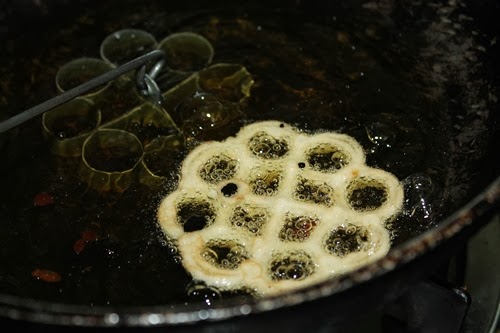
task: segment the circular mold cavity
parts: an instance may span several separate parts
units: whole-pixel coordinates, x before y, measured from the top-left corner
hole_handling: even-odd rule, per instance
[[[225,240],[217,239],[208,241],[203,249],[201,255],[205,260],[217,268],[231,270],[237,269],[243,261],[249,258],[244,246],[232,240]]]
[[[263,229],[265,225],[269,219],[269,213],[265,208],[261,207],[248,205],[242,206],[237,206],[234,210],[231,216],[230,221],[231,225],[238,228],[245,230],[252,235],[259,236],[262,234]]]
[[[294,191],[293,196],[295,200],[302,202],[307,202],[317,204],[328,207],[331,207],[334,203],[334,189],[329,185],[325,183],[318,182],[301,177],[300,177]]]
[[[113,69],[111,65],[100,59],[92,58],[78,58],[63,65],[57,72],[55,81],[58,91],[62,93],[91,80]],[[88,92],[83,96],[87,97],[94,96],[105,90],[110,84],[109,82]]]
[[[252,154],[259,158],[266,159],[279,159],[283,157],[288,154],[289,150],[289,144],[286,139],[277,138],[267,133],[262,131],[257,133],[250,138],[248,145],[250,150]]]
[[[282,171],[278,168],[274,169],[270,169],[258,167],[250,171],[250,176],[249,183],[253,193],[259,196],[275,196],[279,191],[280,184],[282,180]]]
[[[214,54],[214,50],[210,42],[202,36],[198,34],[190,32],[173,33],[161,41],[158,46],[159,49],[165,52],[165,56],[166,64],[170,69],[182,72],[198,71],[204,68],[211,63]]]
[[[152,51],[156,48],[157,44],[155,37],[146,31],[135,29],[124,29],[112,33],[105,38],[101,44],[100,49],[100,56],[106,61],[114,65],[121,65],[140,56]]]
[[[324,240],[324,246],[326,251],[331,254],[339,257],[343,257],[353,252],[357,252],[361,251],[366,247],[370,240],[368,231],[366,228],[357,226],[349,222],[347,225],[343,225],[336,228],[331,231]]]
[[[142,145],[136,136],[128,132],[114,129],[101,129],[92,134],[86,141],[83,148],[83,158],[86,164],[93,169],[111,173],[116,172],[120,173],[132,170],[138,164],[142,157],[143,153]]]
[[[84,163],[82,170],[82,174],[91,187],[97,190],[107,190],[124,191],[133,181],[135,169],[142,159],[144,151],[141,143],[136,136],[126,131],[115,129],[100,129],[95,131],[85,140],[82,150],[82,159]]]
[[[217,184],[223,181],[231,179],[235,174],[237,170],[238,166],[237,160],[231,158],[224,154],[220,154],[212,157],[207,160],[200,168],[198,173],[201,178],[206,182],[212,184]]]
[[[350,157],[347,153],[335,146],[327,143],[323,143],[311,149],[307,153],[307,161],[310,166],[313,170],[328,173],[332,173],[337,171],[341,169],[347,165],[350,161]]]
[[[100,125],[101,119],[101,114],[92,101],[84,98],[76,98],[65,103],[58,107],[44,113],[42,117],[42,124],[45,136],[49,139],[52,153],[62,156],[80,156],[82,149],[82,145],[86,138]]]
[[[274,254],[269,263],[268,268],[271,279],[275,281],[290,280],[303,280],[314,273],[314,263],[311,257],[305,251],[293,251],[289,252]]]
[[[178,203],[176,208],[177,212],[177,221],[183,228],[184,232],[193,232],[202,230],[209,226],[213,223],[217,216],[215,209],[209,202],[202,199],[189,198],[182,200]]]
[[[387,201],[388,195],[388,191],[386,185],[379,181],[369,178],[361,177],[354,180],[348,185],[346,193],[347,201],[349,203],[350,207],[357,211],[372,211],[379,208]]]
[[[303,242],[307,240],[315,228],[319,223],[319,219],[314,216],[298,216],[287,214],[282,228],[281,229],[278,236],[281,241],[288,242]]]

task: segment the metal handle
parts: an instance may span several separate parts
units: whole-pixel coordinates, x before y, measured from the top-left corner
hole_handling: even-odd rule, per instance
[[[20,113],[0,123],[0,133],[7,131],[35,117],[60,105],[83,94],[123,75],[133,70],[144,66],[149,62],[155,59],[163,58],[165,54],[162,50],[155,50],[132,60],[95,78],[90,80],[59,95]],[[154,68],[154,76],[158,70],[157,67],[161,67],[164,61],[160,61]],[[147,73],[144,77],[148,77]]]

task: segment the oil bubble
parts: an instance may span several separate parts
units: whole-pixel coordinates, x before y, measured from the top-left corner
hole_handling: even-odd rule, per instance
[[[194,284],[187,289],[187,294],[189,299],[196,302],[201,302],[209,306],[213,305],[214,302],[221,299],[221,295],[220,291],[216,288],[207,286],[203,284]]]
[[[198,124],[202,128],[210,128],[217,127],[224,123],[228,120],[229,111],[222,102],[212,95],[204,93],[197,93],[179,106],[181,110],[181,118],[183,122],[192,121]]]
[[[373,153],[379,150],[387,148],[391,148],[394,144],[396,136],[395,131],[392,127],[387,124],[380,122],[373,122],[365,126],[365,128],[368,138],[374,145],[371,149],[372,154]]]
[[[432,180],[428,175],[422,173],[418,173],[409,176],[402,181],[405,193],[405,199],[403,205],[403,214],[409,217],[417,217],[422,220],[427,220],[431,218],[433,214],[433,207],[430,201],[430,199],[434,191],[434,184]]]
[[[182,132],[189,138],[194,138],[202,140],[209,134],[212,140],[222,139],[235,133],[239,128],[239,124],[237,120],[241,119],[245,116],[240,112],[238,105],[219,98],[211,94],[205,93],[195,93],[193,96],[187,99],[177,107],[176,112],[180,114],[182,122]]]

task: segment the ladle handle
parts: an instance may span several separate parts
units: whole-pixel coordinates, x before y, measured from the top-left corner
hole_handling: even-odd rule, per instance
[[[83,94],[123,75],[130,71],[144,66],[149,62],[155,59],[164,57],[165,53],[160,50],[154,50],[130,61],[84,83],[42,103],[20,113],[0,123],[0,133],[7,131],[35,117],[60,105]]]

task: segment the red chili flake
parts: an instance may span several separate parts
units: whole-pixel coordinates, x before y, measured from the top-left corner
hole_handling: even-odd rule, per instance
[[[87,242],[95,241],[98,238],[96,232],[95,232],[91,230],[86,230],[82,232],[82,239]]]
[[[84,250],[85,246],[85,241],[83,239],[79,239],[74,243],[73,248],[74,252],[77,254],[79,254]]]
[[[36,269],[31,272],[32,277],[37,278],[35,279],[41,280],[45,282],[51,282],[49,283],[55,282],[59,282],[61,279],[61,275],[57,272],[46,269]]]
[[[34,200],[33,202],[35,206],[39,206],[40,207],[50,205],[54,203],[54,201],[53,197],[49,194],[45,192],[41,192],[36,195],[35,194]]]

